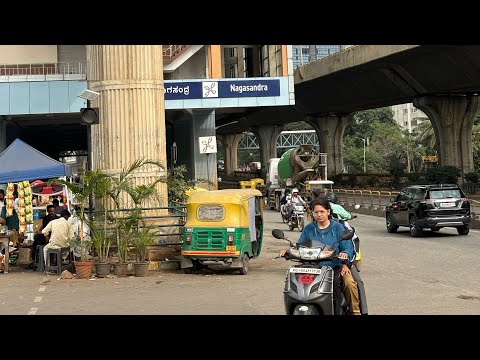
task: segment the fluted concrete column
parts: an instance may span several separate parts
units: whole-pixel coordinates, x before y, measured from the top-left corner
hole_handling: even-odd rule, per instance
[[[277,149],[276,145],[278,137],[283,129],[283,126],[279,125],[274,125],[272,126],[252,126],[251,130],[255,135],[259,143],[260,148],[261,162],[261,175],[264,179],[266,175],[266,167],[268,163],[270,158],[277,158]]]
[[[345,129],[348,123],[353,120],[353,114],[343,114],[334,116],[309,117],[304,120],[315,129],[319,143],[319,149],[321,153],[327,153],[327,175],[329,178],[334,175],[342,173],[344,168],[343,159],[343,137]]]
[[[132,176],[132,185],[150,184],[166,171],[166,146],[163,68],[162,45],[87,45],[88,78],[88,89],[100,92],[100,96],[92,103],[92,107],[99,107],[100,123],[92,126],[92,169],[116,172],[128,167],[139,158],[153,159],[164,164],[164,171],[160,171],[154,166],[146,166]],[[158,183],[157,190],[162,199],[161,204],[153,203],[147,206],[164,206],[168,204],[166,183]]]
[[[427,96],[414,99],[413,104],[427,115],[432,123],[437,142],[438,161],[440,166],[450,165],[458,167],[461,171],[461,182],[463,185],[464,179],[464,174],[474,171],[472,139],[472,132],[474,119],[479,109],[480,102],[478,96],[467,95],[469,96]]]
[[[224,166],[226,175],[232,175],[234,170],[238,167],[238,147],[239,143],[243,138],[245,134],[227,134],[225,135],[219,135],[217,136],[223,144],[224,152],[224,162],[225,160]]]

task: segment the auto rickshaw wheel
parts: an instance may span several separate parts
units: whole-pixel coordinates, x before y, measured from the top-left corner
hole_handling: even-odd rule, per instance
[[[245,253],[242,258],[241,262],[242,266],[239,270],[239,271],[241,275],[245,275],[248,273],[249,267],[249,258],[248,254]]]
[[[183,272],[186,274],[191,274],[193,269],[193,267],[189,267],[187,268],[182,268]]]

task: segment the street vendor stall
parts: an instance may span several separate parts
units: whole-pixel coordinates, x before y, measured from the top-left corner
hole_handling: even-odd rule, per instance
[[[0,154],[0,184],[6,184],[6,215],[11,217],[14,208],[19,220],[19,225],[18,234],[25,239],[33,241],[33,193],[30,181],[37,180],[32,182],[34,186],[34,190],[45,191],[45,186],[41,186],[42,183],[46,185],[42,180],[35,179],[50,179],[71,176],[71,169],[69,165],[53,159],[44,154],[17,138]],[[64,187],[60,184],[59,187],[51,186],[51,195],[64,194]],[[17,194],[17,199],[13,198],[15,190]]]

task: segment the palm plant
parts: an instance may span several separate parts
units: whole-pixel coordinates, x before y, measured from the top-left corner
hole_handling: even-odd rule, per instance
[[[147,202],[155,200],[160,203],[161,198],[156,189],[156,185],[165,179],[160,177],[149,185],[140,185],[132,186],[130,179],[135,171],[146,165],[154,165],[163,170],[164,168],[163,164],[157,161],[149,159],[136,159],[130,166],[123,170],[116,176],[111,176],[111,189],[109,195],[115,205],[115,209],[119,210],[123,207],[129,207],[133,204],[133,209],[129,210],[127,216],[119,217],[115,217],[116,229],[116,238],[119,260],[121,262],[125,262],[127,258],[128,247],[132,239],[133,228],[138,227],[139,222],[142,218],[141,206]],[[123,203],[122,193],[128,194],[127,201]],[[134,204],[129,203],[130,199]]]

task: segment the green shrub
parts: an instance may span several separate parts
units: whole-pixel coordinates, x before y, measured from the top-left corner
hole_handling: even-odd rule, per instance
[[[454,166],[448,165],[446,166],[440,166],[434,167],[427,169],[426,175],[426,179],[429,183],[436,184],[458,184],[458,178],[460,177],[461,173],[460,169]]]
[[[468,172],[470,173],[465,173],[465,178],[466,182],[471,183],[478,183],[480,178],[480,174],[476,172]]]

